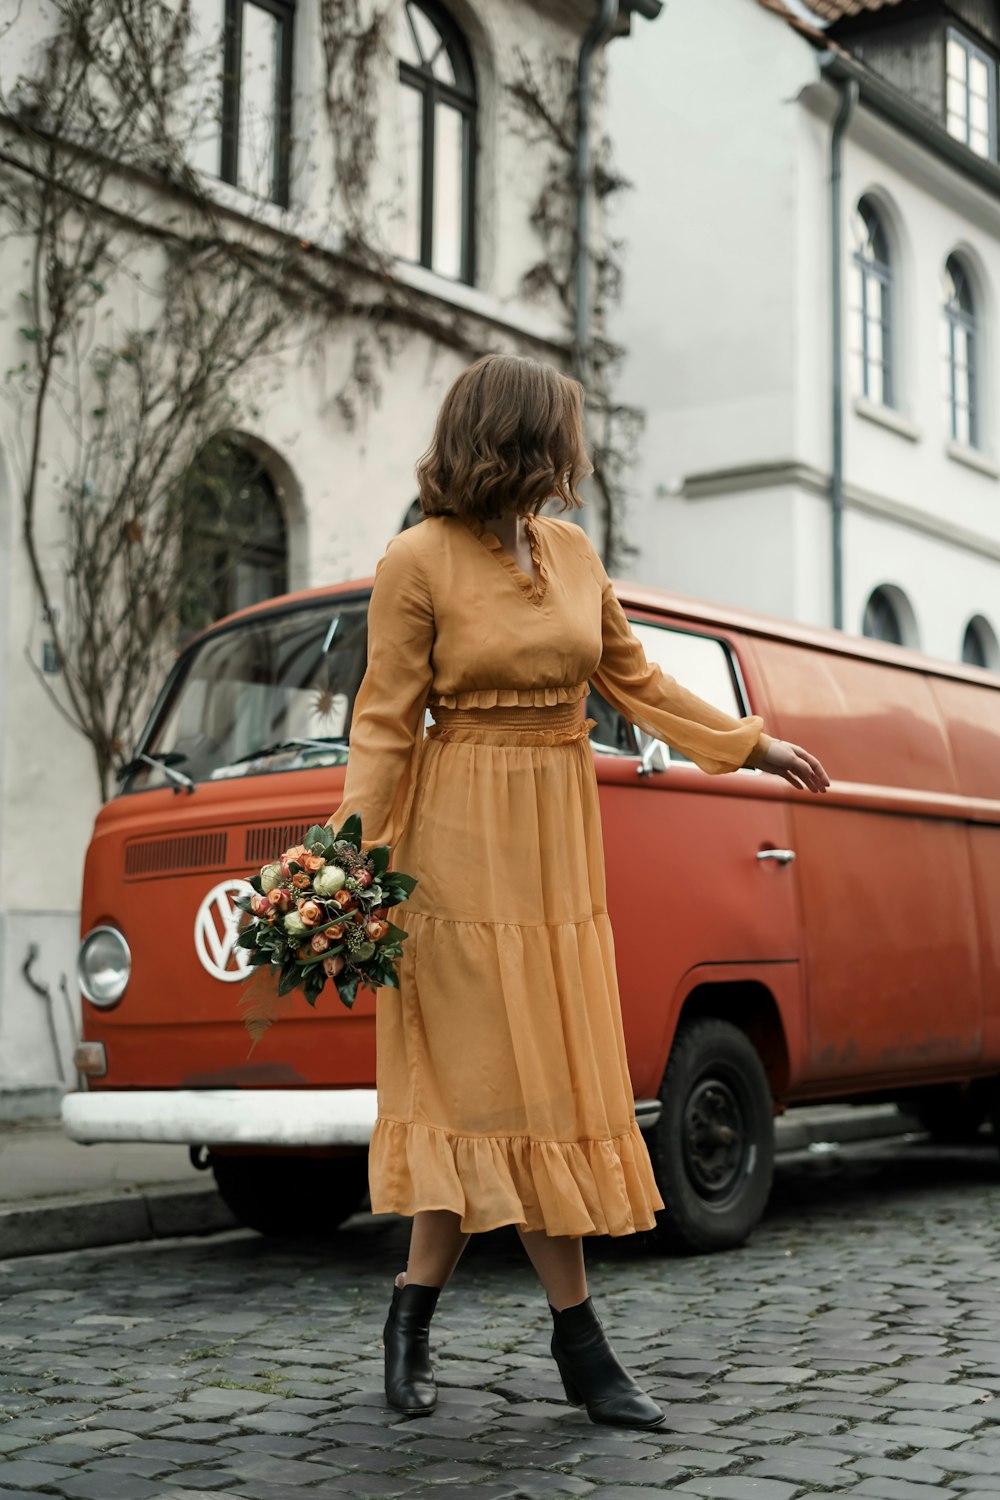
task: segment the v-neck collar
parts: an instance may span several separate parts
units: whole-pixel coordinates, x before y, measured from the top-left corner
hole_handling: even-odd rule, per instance
[[[460,518],[505,570],[524,596],[531,602],[537,604],[541,602],[546,592],[548,575],[536,516],[526,513],[523,517],[532,558],[536,571],[536,578],[532,579],[519,567],[512,554],[507,551],[499,537],[476,518]]]

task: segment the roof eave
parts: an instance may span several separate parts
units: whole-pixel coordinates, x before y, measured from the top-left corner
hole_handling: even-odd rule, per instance
[[[860,102],[907,133],[965,175],[975,181],[993,195],[1000,198],[1000,166],[979,156],[949,134],[946,129],[925,111],[911,103],[906,96],[840,49],[828,48],[819,59],[821,74],[835,82],[857,81]]]

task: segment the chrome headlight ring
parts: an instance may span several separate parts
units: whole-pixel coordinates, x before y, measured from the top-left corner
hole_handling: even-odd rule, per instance
[[[87,1000],[97,1008],[108,1009],[119,1003],[125,992],[131,975],[132,957],[127,941],[118,928],[103,924],[90,930],[81,942],[77,959],[77,978],[80,990]]]

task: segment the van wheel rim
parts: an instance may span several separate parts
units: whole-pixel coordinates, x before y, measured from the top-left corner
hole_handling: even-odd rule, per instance
[[[693,1088],[686,1104],[683,1123],[683,1149],[688,1179],[700,1197],[714,1206],[720,1206],[735,1195],[745,1171],[748,1154],[748,1135],[744,1111],[737,1093],[720,1078],[704,1078]]]

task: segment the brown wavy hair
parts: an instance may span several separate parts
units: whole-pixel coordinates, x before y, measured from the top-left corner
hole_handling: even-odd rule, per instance
[[[536,513],[549,499],[560,498],[564,510],[583,505],[577,486],[593,470],[585,449],[583,425],[583,389],[579,382],[550,365],[525,357],[490,354],[476,361],[453,382],[439,411],[432,443],[417,465],[420,506],[425,515],[449,514],[483,520],[509,509],[521,514]]]

